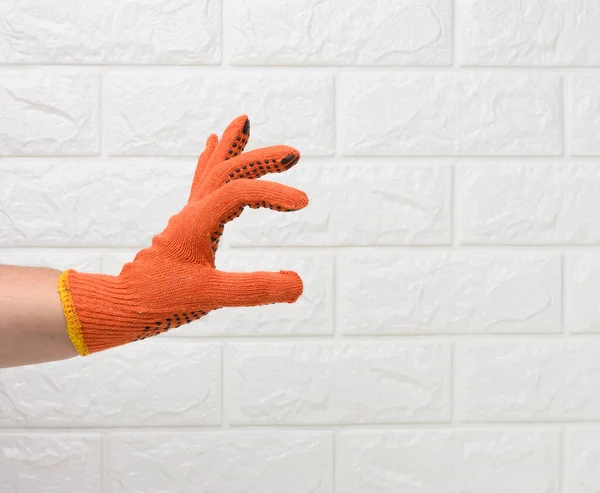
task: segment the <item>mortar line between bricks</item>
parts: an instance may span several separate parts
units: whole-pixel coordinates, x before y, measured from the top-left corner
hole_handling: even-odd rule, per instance
[[[263,245],[233,245],[228,252],[240,251],[251,252],[260,250],[266,252],[299,251],[318,251],[323,254],[333,251],[355,250],[360,251],[371,250],[375,252],[384,251],[397,252],[406,251],[458,253],[462,252],[497,253],[505,252],[514,254],[539,253],[580,253],[586,251],[600,252],[600,242],[596,244],[579,245],[571,244],[542,245],[526,244],[522,245],[508,244],[472,244],[458,243],[459,249],[453,244],[440,245],[324,245],[289,245],[285,246]]]
[[[337,312],[339,308],[340,304],[337,298],[339,292],[337,284],[337,280],[339,273],[338,258],[334,253],[332,260],[332,265],[331,267],[333,271],[332,274],[332,305],[333,339],[340,340],[342,336],[341,329],[339,326],[339,317]]]
[[[525,332],[505,334],[495,333],[491,334],[459,333],[450,334],[437,332],[429,334],[415,333],[375,334],[371,333],[357,334],[342,334],[340,338],[332,338],[331,334],[309,335],[239,335],[225,336],[219,335],[193,336],[163,336],[154,341],[145,341],[146,344],[188,344],[192,343],[205,344],[221,343],[226,342],[233,344],[237,343],[246,344],[296,344],[300,343],[329,345],[334,344],[348,344],[407,343],[438,343],[467,342],[490,343],[518,342],[522,343],[567,342],[562,332],[544,333]],[[600,344],[600,333],[574,333],[567,339],[571,342]]]
[[[100,126],[99,130],[100,134],[100,159],[108,159],[108,127],[107,118],[108,114],[104,89],[105,83],[105,74],[100,72],[99,77],[100,81],[99,86],[99,112]]]
[[[452,166],[451,171],[450,188],[450,197],[451,203],[450,207],[451,221],[451,229],[452,247],[459,247],[459,219],[458,200],[459,192],[458,194],[457,166]]]
[[[565,448],[566,444],[566,428],[563,426],[560,431],[559,442],[558,458],[559,462],[558,467],[558,483],[559,481],[558,490],[559,493],[566,493],[566,452]]]
[[[535,154],[465,154],[429,153],[416,154],[412,153],[398,154],[389,153],[352,155],[343,154],[341,150],[339,154],[318,154],[302,156],[302,161],[328,161],[332,163],[341,162],[345,164],[352,161],[364,161],[367,166],[378,160],[382,164],[386,161],[399,167],[403,165],[424,165],[420,161],[429,161],[433,160],[440,161],[446,160],[451,161],[465,160],[490,161],[494,162],[511,160],[516,161],[562,161],[564,157],[563,152],[548,154],[541,153]],[[150,160],[184,160],[188,161],[195,159],[193,154],[182,154],[176,155],[157,152],[151,155],[137,154],[110,154],[106,157],[113,160],[125,159]],[[63,155],[58,154],[38,155],[17,154],[19,155],[4,155],[0,159],[38,158],[42,159],[53,158],[57,159],[81,157],[101,159],[96,154],[79,155],[75,154]],[[600,159],[600,153],[595,155],[579,155],[569,156],[573,159]]]
[[[418,155],[414,154],[382,155],[314,155],[302,156],[301,163],[322,164],[333,167],[337,166],[358,165],[370,166],[377,165],[392,165],[400,167],[425,166],[431,162],[430,166],[451,165],[455,163],[474,161],[478,163],[516,162],[523,164],[545,162],[556,164],[565,163],[579,164],[587,162],[600,163],[600,153],[596,155],[570,155],[566,160],[564,154],[512,155],[454,155],[444,154]],[[67,155],[53,154],[15,154],[0,156],[0,161],[24,161],[31,163],[48,164],[48,159],[67,164],[79,163],[83,157],[89,162],[96,164],[110,162],[117,163],[130,161],[140,164],[149,162],[162,165],[176,163],[189,166],[191,171],[194,164],[194,156],[183,154],[178,155],[158,154],[149,155],[135,154],[108,154],[104,157],[96,154],[71,154]]]
[[[501,244],[491,245],[459,244],[460,249],[453,245],[356,245],[309,245],[269,246],[253,245],[233,246],[227,250],[228,256],[238,252],[247,256],[258,252],[269,253],[293,252],[300,253],[317,252],[321,255],[353,250],[363,253],[368,250],[375,252],[389,251],[393,253],[412,252],[411,255],[416,255],[418,251],[424,254],[433,253],[446,253],[459,254],[463,253],[500,254],[506,253],[510,255],[521,254],[570,254],[586,252],[600,253],[600,243],[593,245],[519,245]],[[0,245],[0,254],[18,254],[27,251],[52,252],[57,253],[79,251],[86,254],[113,254],[120,253],[129,254],[147,247],[149,245],[125,246],[101,245],[97,246],[53,245]]]
[[[337,461],[337,452],[339,437],[339,430],[331,430],[332,436],[332,492],[337,493],[336,488]]]
[[[316,161],[321,162],[327,160],[330,166],[354,164],[360,164],[363,160],[365,165],[378,165],[387,164],[399,166],[423,166],[422,161],[436,161],[432,165],[444,164],[449,165],[457,163],[472,161],[495,163],[499,161],[505,162],[536,163],[540,161],[549,161],[557,164],[565,162],[565,157],[561,154],[511,155],[457,154],[453,155],[447,154],[428,154],[368,155],[343,155],[338,158],[323,156],[302,156],[303,161]],[[572,155],[568,157],[568,162],[600,161],[600,153],[593,155]],[[124,155],[123,159],[132,158]]]
[[[218,65],[221,67],[228,67],[231,65],[230,60],[227,41],[226,40],[226,26],[225,28],[226,20],[226,13],[229,2],[229,0],[223,0],[220,2],[221,6],[221,63]]]
[[[81,159],[85,159],[89,161],[100,161],[107,158],[102,157],[99,152],[97,153],[89,154],[81,153],[83,154],[73,153],[63,155],[59,154],[29,154],[25,153],[15,154],[8,154],[0,156],[0,161],[5,161],[12,160],[10,161],[27,160],[32,161],[39,160],[41,164],[49,159],[53,159],[63,161],[74,160],[80,161]]]
[[[564,158],[563,152],[550,153],[524,154],[466,154],[432,153],[424,152],[420,154],[410,153],[386,153],[372,154],[366,153],[362,154],[344,155],[339,158],[345,161],[353,159],[370,159],[368,160],[383,159],[394,160],[399,167],[402,163],[398,163],[398,159],[419,161],[417,160],[441,160],[446,159],[461,160],[472,159],[502,161],[510,159],[515,160],[529,160],[533,161],[550,160],[554,159],[558,161]],[[326,158],[333,159],[331,156],[323,155],[316,155],[312,157],[324,159]],[[594,157],[598,158],[600,154],[593,156],[580,156],[583,157]],[[161,157],[167,157],[169,156],[155,155]],[[144,157],[142,156],[133,156],[136,157]]]
[[[100,436],[104,435],[120,434],[179,433],[243,434],[310,432],[318,433],[386,431],[405,431],[438,430],[442,431],[483,430],[524,430],[553,431],[557,432],[575,430],[585,430],[600,432],[600,419],[584,421],[579,420],[567,421],[499,421],[477,422],[459,422],[455,424],[450,422],[419,422],[351,423],[341,424],[337,423],[291,424],[268,423],[252,425],[234,425],[226,429],[219,426],[178,425],[118,426],[95,427],[91,426],[29,427],[0,428],[0,436],[35,434],[80,435]]]
[[[580,245],[567,244],[547,245],[522,245],[500,244],[489,245],[479,244],[459,244],[460,249],[451,244],[445,245],[286,245],[277,246],[269,245],[247,245],[233,246],[227,250],[228,255],[238,253],[250,255],[260,251],[264,253],[299,252],[315,251],[321,254],[329,254],[339,252],[355,250],[363,253],[368,250],[375,252],[387,251],[392,252],[412,252],[413,256],[416,252],[431,253],[448,253],[459,254],[464,253],[511,254],[566,254],[587,252],[600,253],[600,241],[598,244]],[[123,253],[128,254],[147,247],[150,243],[128,246],[98,245],[94,246],[88,245],[0,245],[0,254],[19,254],[25,250],[60,253],[68,251],[78,250],[83,253],[108,254]]]
[[[456,69],[459,68],[459,41],[457,16],[458,0],[453,0],[451,6],[452,11],[451,16],[452,42],[452,67]]]
[[[452,342],[450,349],[450,404],[451,422],[452,426],[456,426],[458,422],[457,413],[458,391],[456,363],[456,343]]]
[[[341,159],[342,155],[341,130],[341,120],[340,101],[343,99],[339,93],[340,89],[339,77],[339,73],[335,73],[333,76],[333,135],[334,159]]]
[[[562,112],[563,122],[563,153],[566,158],[570,158],[572,153],[571,147],[572,137],[571,119],[572,111],[572,78],[567,74],[563,74],[563,92],[562,96],[563,108]]]
[[[567,263],[566,257],[563,253],[560,258],[561,289],[560,294],[561,292],[561,330],[564,337],[568,336],[567,319],[567,315],[566,311],[568,303],[567,302],[567,281],[566,283]]]
[[[557,76],[567,72],[574,75],[600,75],[600,65],[592,66],[579,66],[557,65],[553,66],[517,65],[476,65],[465,63],[455,66],[451,63],[446,63],[422,65],[379,65],[373,64],[353,65],[332,63],[328,64],[316,64],[305,63],[301,64],[279,63],[277,65],[259,64],[246,65],[237,63],[225,65],[223,56],[221,63],[176,64],[152,63],[145,64],[121,63],[0,63],[0,68],[7,70],[19,70],[26,69],[32,72],[54,70],[67,70],[73,73],[90,72],[102,68],[115,72],[120,71],[130,73],[158,72],[163,73],[166,69],[172,72],[207,73],[214,75],[220,75],[235,72],[263,72],[268,71],[285,73],[294,72],[302,72],[307,73],[307,68],[317,73],[330,74],[332,69],[337,69],[349,72],[372,74],[375,78],[382,72],[402,74],[413,73],[469,74],[474,74],[486,72],[528,75],[536,75],[545,74]]]
[[[221,429],[227,429],[230,427],[225,405],[226,380],[225,379],[225,353],[228,347],[228,341],[223,341],[221,345]]]
[[[101,466],[100,485],[100,489],[101,493],[105,493],[108,487],[109,483],[107,477],[108,470],[107,465],[107,456],[108,438],[106,432],[102,432],[101,437]]]

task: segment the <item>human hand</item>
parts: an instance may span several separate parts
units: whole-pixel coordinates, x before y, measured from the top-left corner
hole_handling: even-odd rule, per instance
[[[164,231],[153,238],[151,246],[140,251],[132,262],[126,263],[118,276],[79,273],[73,270],[63,272],[59,280],[59,290],[68,324],[69,336],[79,354],[85,355],[159,334],[207,315],[210,311],[224,307],[251,306],[296,301],[303,291],[302,281],[296,273],[287,271],[273,272],[229,273],[217,270],[215,266],[215,255],[225,224],[239,216],[245,207],[257,208],[266,207],[276,211],[289,212],[304,208],[308,203],[308,198],[302,191],[277,183],[253,180],[269,173],[282,172],[294,166],[300,158],[299,152],[292,147],[280,145],[243,152],[249,136],[249,121],[243,114],[230,124],[219,141],[214,133],[208,138],[205,149],[199,158],[188,201],[182,210],[170,219]]]

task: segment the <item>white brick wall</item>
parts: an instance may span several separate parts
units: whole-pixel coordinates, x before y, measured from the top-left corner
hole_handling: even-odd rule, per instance
[[[510,491],[545,492],[559,491],[559,469],[560,433],[556,431],[522,430],[466,430],[457,428],[453,430],[367,431],[342,431],[336,445],[336,464],[340,474],[340,490],[352,493],[395,493],[399,491],[414,493],[446,493],[477,492],[503,493]]]
[[[196,158],[210,132],[220,132],[233,117],[246,112],[253,122],[250,148],[280,143],[298,147],[304,158],[293,171],[269,178],[304,189],[312,200],[309,208],[289,215],[250,210],[227,228],[218,258],[219,268],[241,271],[295,269],[304,277],[305,293],[297,304],[223,310],[165,335],[83,359],[0,371],[0,492],[12,493],[230,492],[235,493],[598,493],[600,478],[600,162],[600,4],[595,0],[249,0],[101,0],[94,2],[25,0],[0,3],[0,263],[47,266],[116,274],[185,202]]]

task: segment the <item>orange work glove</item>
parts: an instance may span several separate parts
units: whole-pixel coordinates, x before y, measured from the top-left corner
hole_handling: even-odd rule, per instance
[[[304,192],[277,183],[252,180],[268,173],[285,171],[298,162],[300,156],[298,151],[288,146],[273,146],[242,153],[249,136],[249,120],[243,114],[230,124],[219,141],[214,133],[208,138],[205,149],[199,158],[188,202],[182,210],[170,219],[165,230],[153,238],[151,246],[138,252],[133,261],[125,264],[118,276],[82,273],[71,270],[64,271],[59,278],[58,287],[68,327],[69,337],[80,355],[85,355],[153,336],[205,316],[208,312],[224,307],[253,306],[283,302],[294,303],[303,292],[302,281],[296,273],[285,271],[275,272],[227,273],[215,269],[215,253],[225,224],[240,215],[245,206],[254,208],[265,207],[280,211],[293,211],[304,208],[309,202]]]

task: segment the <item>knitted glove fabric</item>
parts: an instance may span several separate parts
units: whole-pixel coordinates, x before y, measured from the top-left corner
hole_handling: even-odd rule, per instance
[[[138,252],[133,261],[125,264],[118,276],[82,273],[69,269],[61,274],[58,285],[71,341],[82,356],[159,334],[202,317],[211,311],[224,307],[253,306],[283,302],[294,303],[301,294],[304,287],[297,273],[287,271],[273,272],[229,273],[215,269],[215,255],[225,224],[241,214],[244,207],[266,207],[279,211],[293,211],[304,208],[308,203],[307,197],[302,191],[276,183],[252,180],[268,173],[285,171],[298,162],[300,156],[297,150],[288,146],[273,146],[242,153],[249,136],[249,119],[243,115],[233,121],[225,131],[220,142],[214,133],[208,138],[205,149],[199,158],[188,202],[179,213],[171,217],[165,230],[153,238],[151,246]]]

